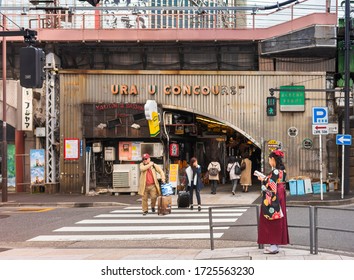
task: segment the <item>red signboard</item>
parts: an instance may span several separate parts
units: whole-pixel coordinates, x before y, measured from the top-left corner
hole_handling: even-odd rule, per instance
[[[179,145],[176,143],[171,143],[169,149],[170,147],[169,151],[170,149],[170,156],[177,157],[179,156]]]

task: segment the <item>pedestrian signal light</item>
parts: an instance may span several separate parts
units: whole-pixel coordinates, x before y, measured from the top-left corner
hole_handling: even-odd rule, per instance
[[[276,97],[272,97],[274,96],[270,97],[267,97],[267,116],[276,116]]]

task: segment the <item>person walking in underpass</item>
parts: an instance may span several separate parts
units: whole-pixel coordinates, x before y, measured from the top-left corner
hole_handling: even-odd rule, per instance
[[[231,156],[230,161],[227,166],[227,171],[229,172],[229,176],[232,184],[232,194],[235,195],[236,193],[236,189],[238,182],[241,177],[240,178],[241,169],[240,164],[236,158]]]
[[[252,184],[252,174],[251,176],[252,168],[252,163],[250,159],[249,160],[249,156],[248,152],[244,153],[243,158],[241,162],[241,171],[242,169],[240,183],[241,184],[243,189],[242,191],[244,192],[248,192],[248,186],[249,188]]]
[[[215,159],[217,158],[213,158],[213,159],[209,164],[207,169],[209,174],[209,181],[211,184],[211,194],[216,194],[216,191],[219,180],[219,172],[221,171],[221,167],[219,162]]]

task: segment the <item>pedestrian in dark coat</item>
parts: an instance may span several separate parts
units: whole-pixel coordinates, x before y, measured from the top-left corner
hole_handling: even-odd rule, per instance
[[[187,189],[190,193],[190,209],[193,210],[193,193],[195,189],[198,206],[198,211],[201,211],[201,201],[200,192],[204,185],[201,179],[201,167],[198,163],[197,159],[193,156],[190,161],[190,165],[186,169],[186,177]]]

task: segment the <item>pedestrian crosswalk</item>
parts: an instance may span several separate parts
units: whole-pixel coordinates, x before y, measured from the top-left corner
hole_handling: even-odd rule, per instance
[[[210,237],[209,228],[209,217],[207,205],[203,207],[202,211],[191,210],[187,208],[172,208],[172,213],[164,216],[160,216],[155,213],[150,213],[146,216],[142,216],[141,207],[137,206],[133,206],[118,210],[114,210],[106,214],[102,214],[95,216],[91,219],[87,219],[76,222],[75,225],[58,228],[48,235],[41,235],[28,240],[29,241],[96,241],[103,240],[101,241],[150,240],[159,240],[164,239],[169,240],[173,239],[177,240],[188,239],[207,239]],[[219,209],[213,209],[213,223],[234,223],[248,208],[221,208]],[[214,239],[221,238],[226,230],[230,227],[227,226],[214,228]]]

